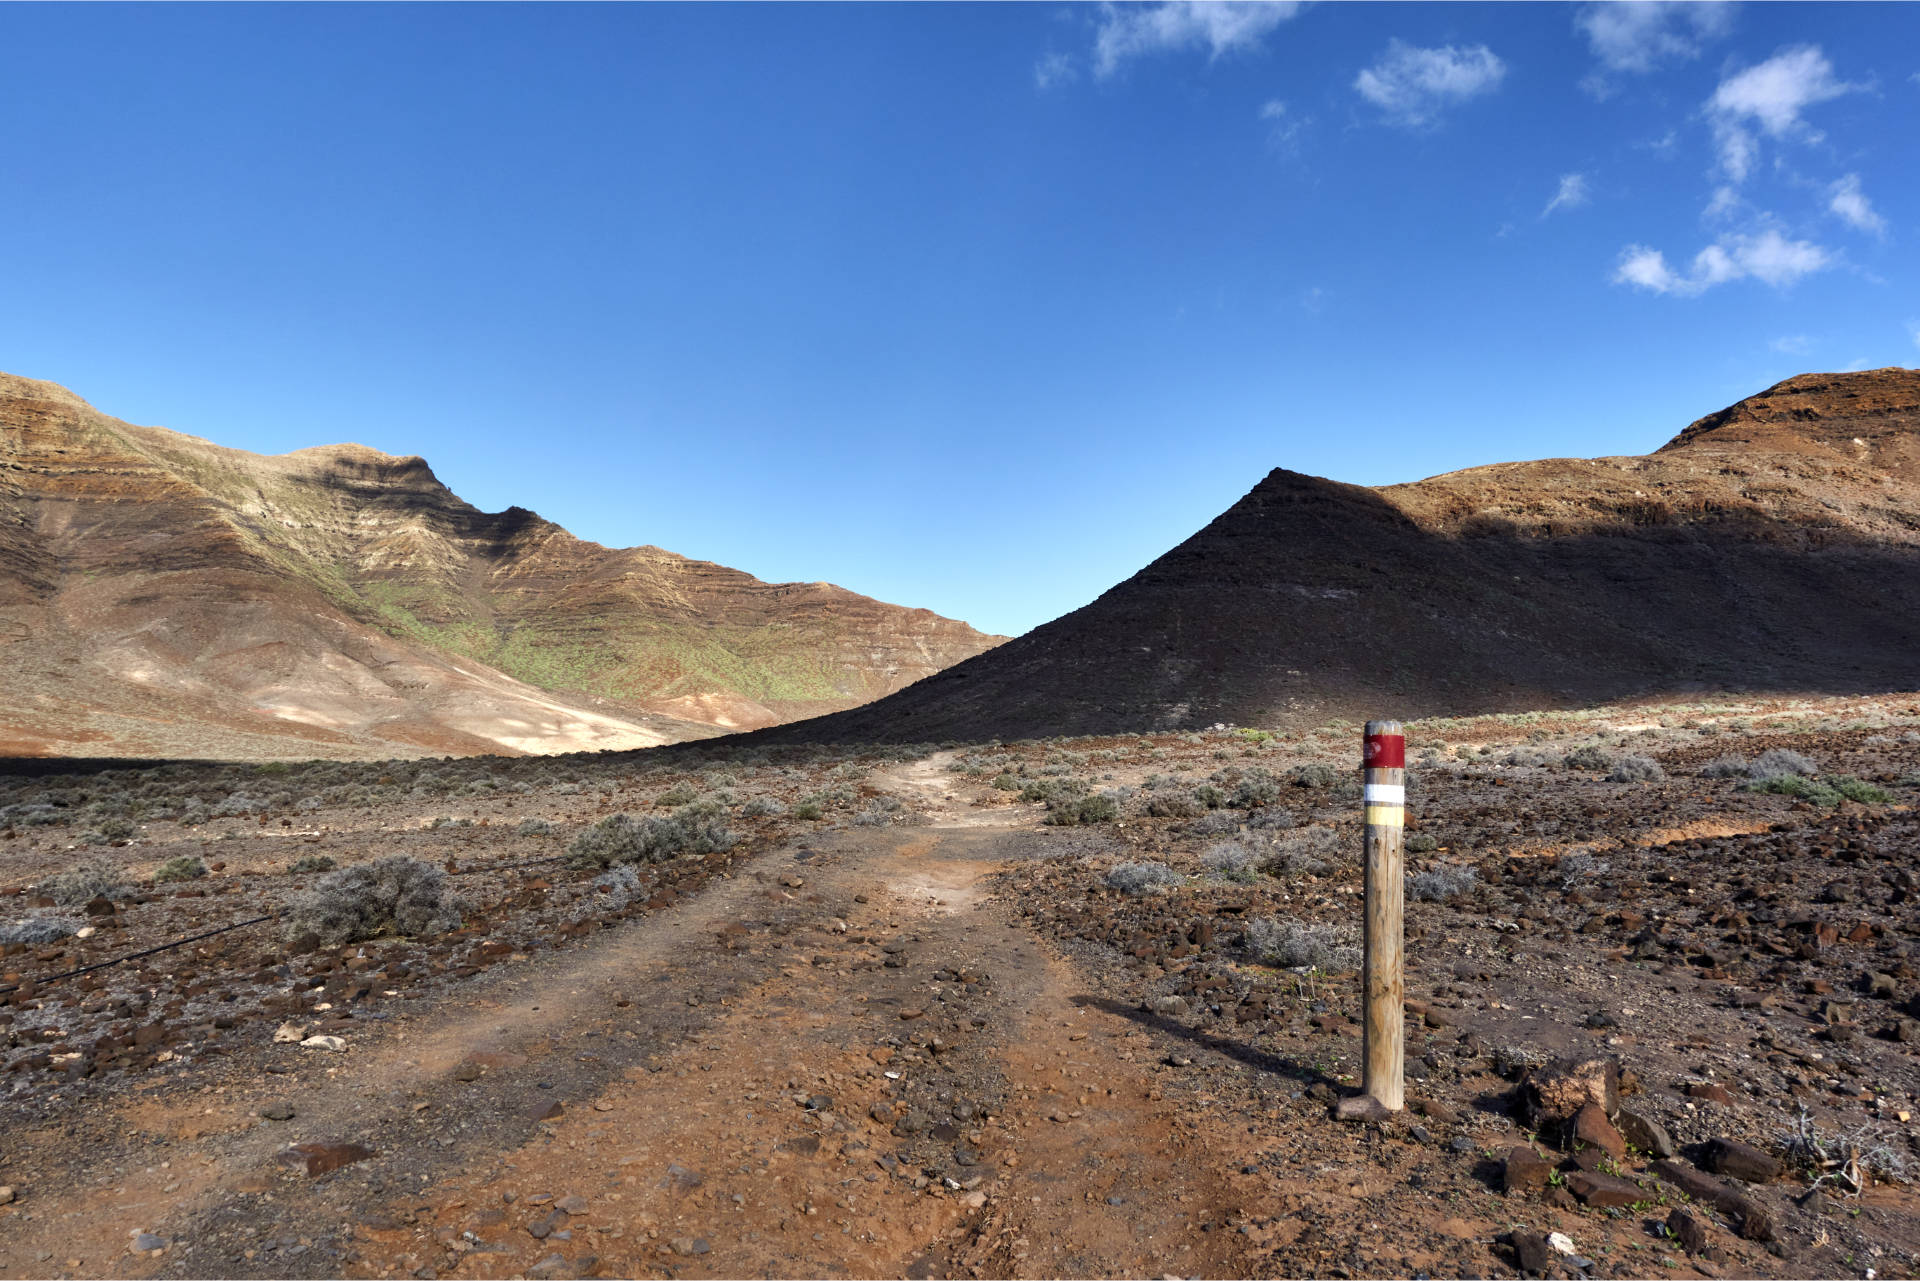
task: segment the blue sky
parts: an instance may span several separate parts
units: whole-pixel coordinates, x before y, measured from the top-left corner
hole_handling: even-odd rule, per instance
[[[1515,458],[1645,452],[1699,416],[1798,371],[1920,364],[1920,9],[1910,5],[1353,6],[117,6],[0,6],[0,126],[8,159],[0,208],[0,370],[63,382],[109,413],[268,453],[343,440],[424,456],[459,494],[489,511],[518,503],[608,545],[653,544],[778,580],[823,580],[1015,634],[1086,602],[1207,522],[1276,466],[1375,484]]]

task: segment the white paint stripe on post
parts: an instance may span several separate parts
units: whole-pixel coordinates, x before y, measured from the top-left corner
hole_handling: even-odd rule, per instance
[[[1364,801],[1369,805],[1384,805],[1405,806],[1405,785],[1382,784],[1370,783],[1364,786]]]

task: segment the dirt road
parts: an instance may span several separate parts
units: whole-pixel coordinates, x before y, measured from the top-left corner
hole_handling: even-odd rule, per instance
[[[1232,1246],[1199,1209],[1231,1201],[1230,1179],[1160,1097],[1156,1036],[1104,1006],[1079,973],[985,891],[989,874],[1035,854],[1029,812],[968,810],[937,759],[901,767],[887,781],[932,810],[931,826],[832,832],[775,852],[670,911],[624,925],[595,943],[478,981],[468,997],[352,1053],[286,1103],[293,1118],[262,1122],[259,1097],[130,1105],[71,1137],[100,1143],[103,1163],[73,1165],[37,1199],[64,1207],[23,1224],[0,1249],[6,1272],[147,1275],[681,1275],[1134,1275],[1242,1273]],[[323,1178],[303,1178],[275,1160],[290,1142],[359,1143],[378,1154]],[[130,1252],[136,1231],[170,1243],[151,1253]],[[139,1164],[141,1139],[166,1150],[161,1162]]]

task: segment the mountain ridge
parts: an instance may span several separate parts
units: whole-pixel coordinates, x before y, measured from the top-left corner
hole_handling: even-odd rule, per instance
[[[777,583],[651,546],[616,549],[585,541],[524,507],[486,514],[448,490],[424,459],[346,442],[262,456],[166,428],[134,426],[105,416],[59,385],[0,374],[0,613],[15,611],[8,628],[61,632],[81,667],[101,668],[124,686],[129,678],[228,700],[227,717],[258,710],[317,729],[345,731],[353,750],[377,750],[390,719],[359,716],[347,687],[385,701],[365,680],[370,661],[446,669],[420,688],[480,680],[489,700],[531,698],[535,717],[585,715],[596,728],[581,742],[561,733],[554,745],[647,745],[855,706],[999,640],[926,610],[889,605],[825,583]],[[302,638],[273,679],[226,657],[227,631],[245,633],[253,650],[277,626]],[[482,750],[465,731],[404,724],[400,742]],[[301,707],[298,695],[261,695],[276,682],[327,686],[316,707]],[[242,606],[264,609],[280,589],[278,621],[241,623]],[[341,627],[373,629],[352,658],[341,656]],[[206,633],[187,645],[158,640],[188,619]],[[521,751],[542,734],[480,735]],[[16,741],[26,738],[33,717],[23,707],[14,713]],[[126,591],[101,593],[103,577]]]
[[[934,741],[1180,729],[1223,721],[1294,729],[1336,718],[1480,714],[1717,689],[1920,690],[1920,372],[1898,369],[1798,376],[1699,420],[1649,455],[1500,463],[1374,489],[1276,469],[1220,516],[1091,604],[861,709],[764,732],[771,741]]]

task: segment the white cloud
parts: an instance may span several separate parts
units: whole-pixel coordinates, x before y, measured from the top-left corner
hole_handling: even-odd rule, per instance
[[[1292,147],[1312,119],[1293,116],[1283,100],[1274,99],[1265,102],[1261,107],[1257,116],[1268,125],[1268,143],[1275,148],[1284,150]]]
[[[1812,242],[1789,240],[1775,229],[1768,229],[1756,234],[1728,235],[1699,251],[1686,273],[1675,272],[1658,249],[1636,244],[1624,248],[1611,281],[1662,294],[1696,296],[1717,285],[1749,278],[1783,289],[1804,277],[1833,265],[1832,254]]]
[[[1857,229],[1879,235],[1885,231],[1885,221],[1874,209],[1863,191],[1858,174],[1848,174],[1830,187],[1829,210]]]
[[[1588,180],[1584,174],[1573,173],[1561,176],[1556,192],[1546,205],[1540,216],[1544,218],[1560,209],[1572,209],[1586,204],[1590,197]]]
[[[1077,72],[1072,57],[1063,53],[1050,53],[1036,63],[1033,72],[1036,88],[1045,91],[1059,84],[1068,83],[1077,78]]]
[[[1768,60],[1722,80],[1706,107],[1720,150],[1721,167],[1735,184],[1745,180],[1757,159],[1759,140],[1754,129],[1776,139],[1796,138],[1814,143],[1823,136],[1806,125],[1801,115],[1809,106],[1838,97],[1859,87],[1836,79],[1832,65],[1816,45],[1790,48]]]
[[[1733,5],[1724,3],[1685,3],[1674,0],[1639,0],[1635,2],[1612,2],[1584,4],[1575,17],[1576,26],[1586,34],[1590,47],[1605,69],[1621,73],[1647,73],[1661,64],[1698,58],[1705,42],[1724,36],[1732,27]]]
[[[1810,351],[1813,345],[1812,340],[1804,335],[1790,335],[1772,340],[1768,345],[1774,351],[1782,354],[1797,355],[1805,354]]]
[[[1703,210],[1702,217],[1708,220],[1720,220],[1728,218],[1739,212],[1744,206],[1745,202],[1733,186],[1724,184],[1716,188],[1708,204]]]
[[[1419,48],[1394,38],[1378,61],[1355,77],[1354,88],[1395,123],[1413,127],[1428,124],[1443,108],[1495,90],[1507,71],[1504,62],[1486,46]]]
[[[1155,4],[1104,4],[1095,38],[1094,65],[1097,76],[1111,76],[1127,59],[1203,46],[1216,58],[1227,52],[1257,47],[1270,32],[1296,15],[1302,6],[1297,0],[1263,0],[1234,4],[1224,0],[1172,0]]]

